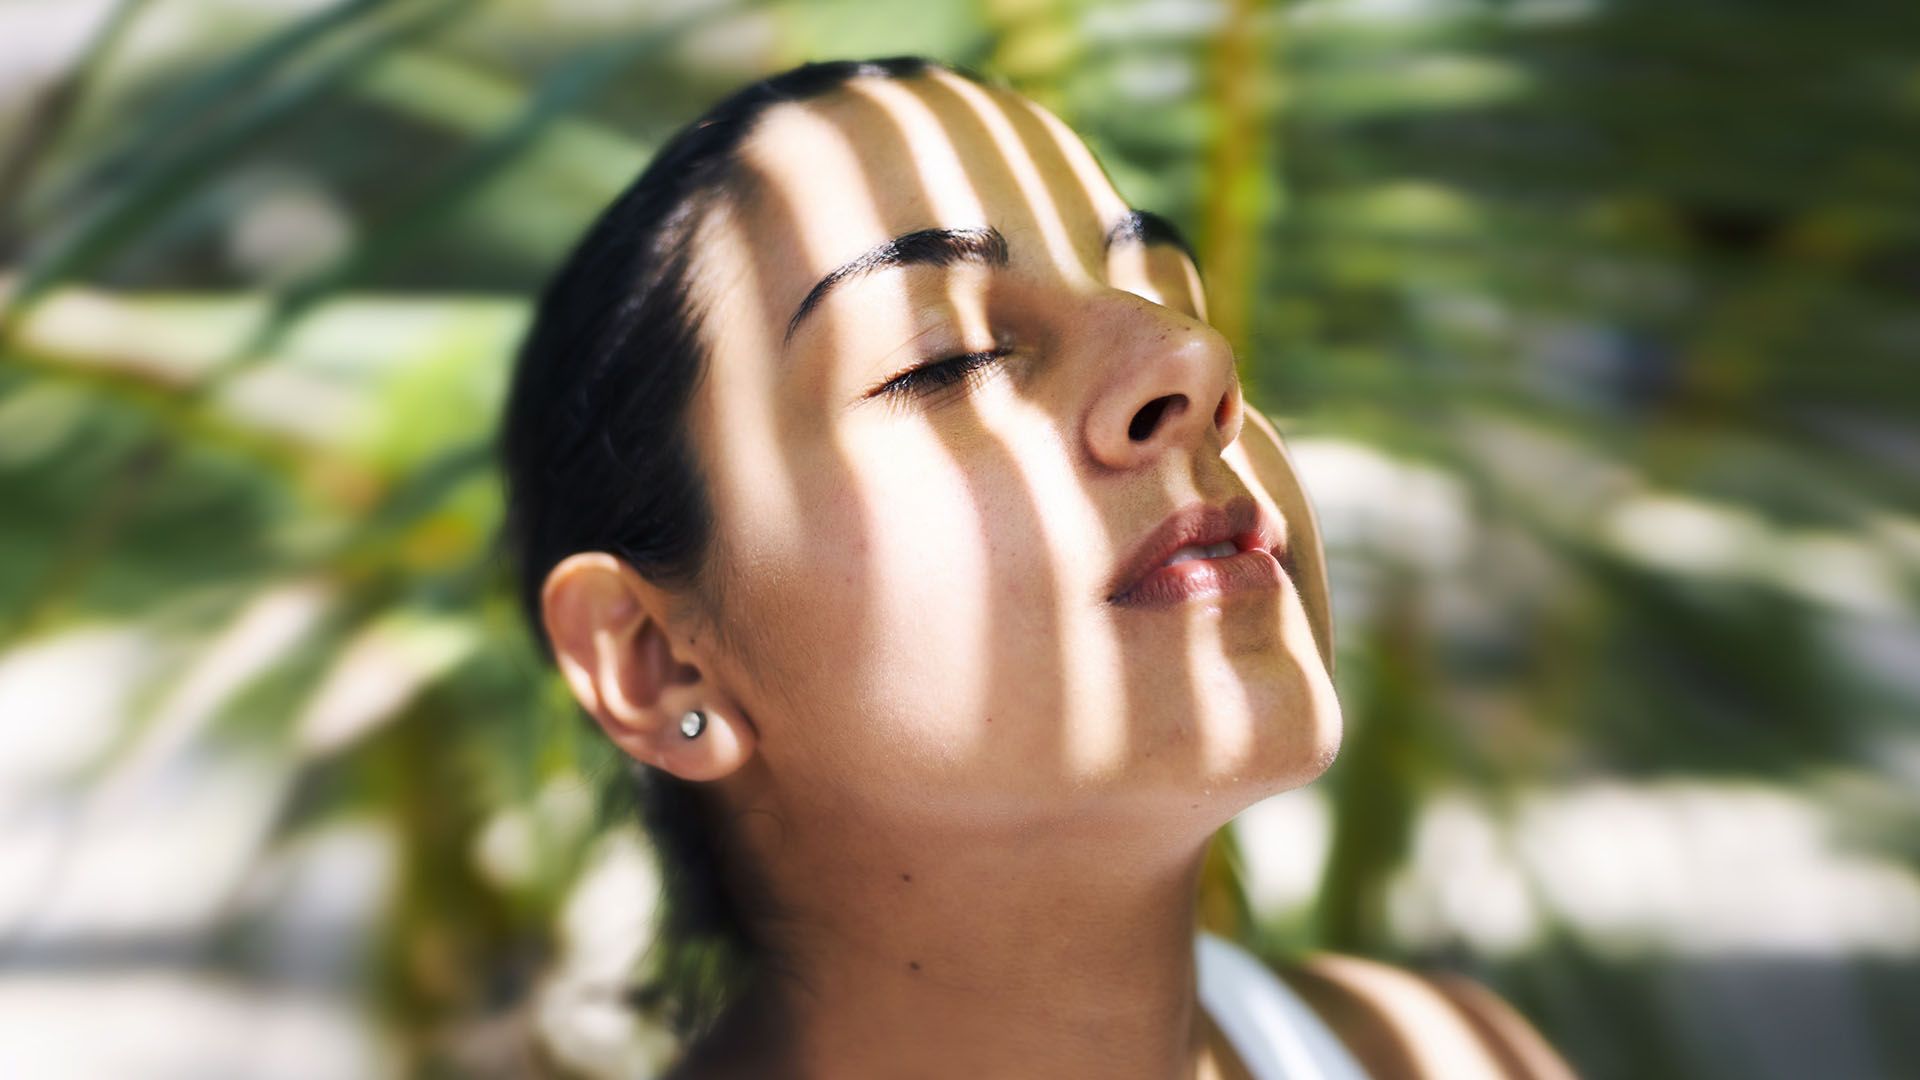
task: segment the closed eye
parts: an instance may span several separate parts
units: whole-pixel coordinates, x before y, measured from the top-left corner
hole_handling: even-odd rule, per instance
[[[983,376],[987,367],[1010,353],[1011,348],[1002,347],[994,349],[957,355],[918,366],[901,373],[867,392],[865,398],[884,397],[906,399],[923,397],[956,384]]]

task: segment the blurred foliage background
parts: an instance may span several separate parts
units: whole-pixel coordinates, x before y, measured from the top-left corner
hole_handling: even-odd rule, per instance
[[[624,1006],[657,887],[641,836],[601,795],[614,765],[536,657],[493,544],[500,499],[488,450],[509,357],[538,283],[665,136],[733,86],[805,59],[921,52],[1003,77],[1085,133],[1127,197],[1188,227],[1255,404],[1279,418],[1306,472],[1332,551],[1348,744],[1323,781],[1249,810],[1222,839],[1204,898],[1209,922],[1277,959],[1323,947],[1471,973],[1513,1000],[1591,1078],[1920,1076],[1920,505],[1920,9],[1906,0],[959,0],[637,4],[598,0],[14,0],[0,7],[0,1073],[12,1076],[647,1075],[672,1053],[658,1023]]]

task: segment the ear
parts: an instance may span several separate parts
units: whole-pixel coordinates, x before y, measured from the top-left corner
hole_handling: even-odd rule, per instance
[[[683,646],[677,650],[666,623],[666,594],[645,581],[629,564],[611,554],[595,552],[570,555],[548,574],[542,590],[542,617],[559,668],[575,697],[617,746],[637,760],[689,781],[714,780],[735,771],[751,756],[756,740],[753,728],[736,705]],[[704,731],[690,739],[680,731],[681,717],[695,708],[708,716]]]
[[[1229,458],[1238,447],[1251,471],[1251,478],[1272,498],[1288,529],[1287,547],[1295,579],[1327,671],[1333,673],[1335,661],[1330,593],[1323,542],[1316,514],[1288,451],[1269,418],[1248,402],[1243,411],[1245,419],[1239,439],[1227,451]]]

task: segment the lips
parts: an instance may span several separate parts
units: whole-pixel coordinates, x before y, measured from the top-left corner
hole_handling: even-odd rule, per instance
[[[1169,566],[1181,566],[1203,559],[1216,566],[1225,566],[1241,553],[1261,551],[1284,563],[1279,547],[1282,535],[1278,525],[1250,496],[1240,496],[1218,506],[1201,503],[1190,504],[1171,515],[1133,548],[1107,586],[1107,598],[1111,603],[1126,604],[1143,600],[1142,584]]]

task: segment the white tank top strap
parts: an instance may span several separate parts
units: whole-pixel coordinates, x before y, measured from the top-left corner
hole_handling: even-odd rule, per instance
[[[1254,1080],[1367,1080],[1367,1074],[1342,1043],[1304,1001],[1253,955],[1220,937],[1201,930],[1195,937],[1199,1002],[1227,1038]]]

